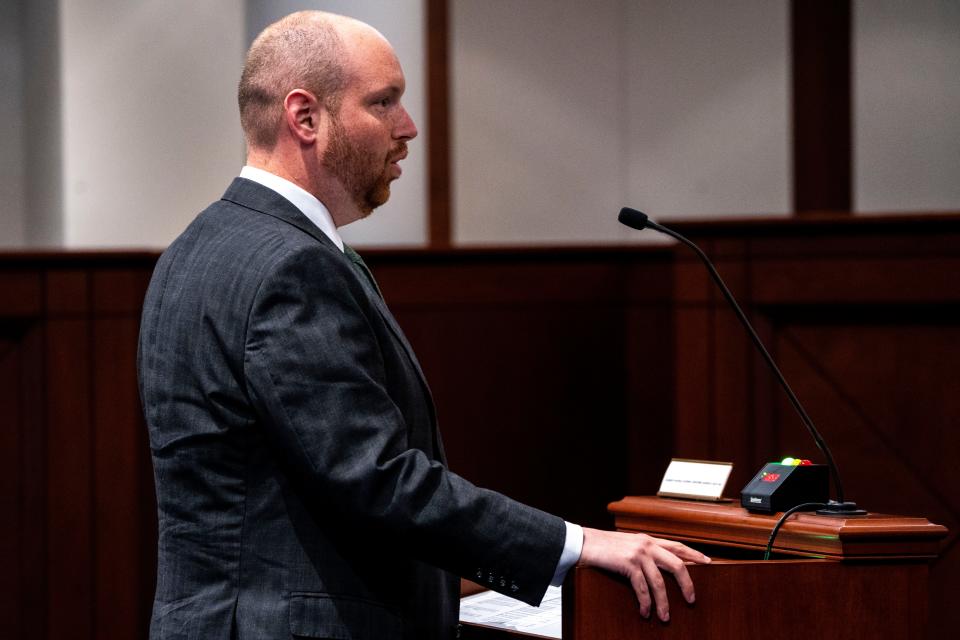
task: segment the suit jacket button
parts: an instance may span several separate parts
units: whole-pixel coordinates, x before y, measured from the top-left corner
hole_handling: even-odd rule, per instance
[[[482,579],[483,575],[483,573],[482,569],[478,569],[476,573],[476,577],[479,579]]]
[[[511,582],[511,584],[510,588],[512,592],[516,592],[519,590],[519,586],[514,582]]]

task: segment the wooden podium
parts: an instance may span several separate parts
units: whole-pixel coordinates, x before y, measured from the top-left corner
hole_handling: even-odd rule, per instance
[[[753,515],[734,503],[716,504],[648,497],[628,497],[609,506],[618,530],[641,532],[690,544],[711,556],[712,564],[688,566],[697,591],[697,603],[687,606],[673,579],[666,579],[671,606],[671,622],[642,619],[631,586],[619,577],[585,567],[575,567],[566,578],[563,596],[563,640],[749,638],[926,638],[928,562],[936,557],[947,529],[925,519],[874,514],[859,517],[835,518],[802,513],[791,516],[777,535],[773,560],[761,560],[769,534],[780,515]],[[464,625],[462,638],[488,639],[523,636],[501,632],[492,632]]]

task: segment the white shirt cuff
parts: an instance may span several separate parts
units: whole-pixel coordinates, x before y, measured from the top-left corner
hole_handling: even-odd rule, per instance
[[[566,534],[564,547],[551,582],[551,586],[561,586],[569,569],[579,560],[582,551],[583,541],[583,531],[581,526],[569,522],[565,522],[566,528]]]

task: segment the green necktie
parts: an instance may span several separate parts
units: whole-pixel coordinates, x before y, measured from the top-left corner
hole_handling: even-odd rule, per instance
[[[344,244],[344,253],[358,268],[364,275],[382,299],[383,297],[382,293],[371,271],[358,253],[353,248],[348,245]]]

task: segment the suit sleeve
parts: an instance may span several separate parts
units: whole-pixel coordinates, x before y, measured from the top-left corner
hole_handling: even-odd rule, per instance
[[[408,425],[387,390],[387,367],[373,327],[380,319],[365,298],[357,274],[349,264],[319,247],[302,249],[282,259],[263,280],[251,308],[247,330],[244,371],[251,400],[289,464],[319,500],[355,526],[377,531],[394,539],[418,559],[485,584],[512,597],[537,605],[552,577],[564,545],[565,529],[562,519],[521,504],[495,492],[476,487],[408,444]]]

